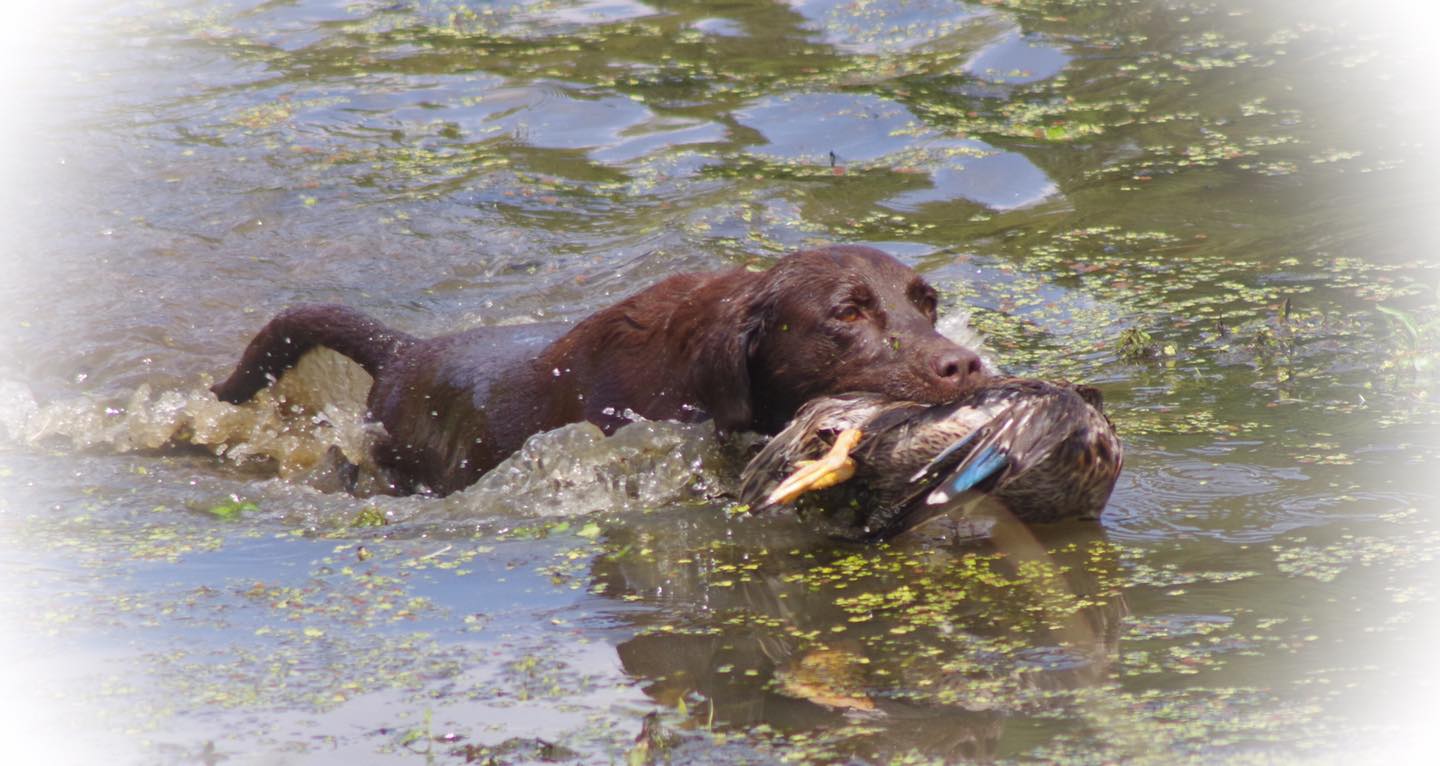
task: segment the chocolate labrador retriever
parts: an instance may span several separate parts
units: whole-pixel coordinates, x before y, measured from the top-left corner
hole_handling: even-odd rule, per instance
[[[936,291],[912,270],[879,250],[860,246],[834,246],[789,254],[767,271],[736,270],[673,276],[589,317],[570,329],[550,324],[486,327],[431,339],[417,339],[340,305],[303,305],[277,314],[252,340],[234,372],[211,390],[231,404],[247,401],[315,346],[325,346],[355,360],[375,378],[367,400],[370,416],[385,425],[386,437],[376,448],[376,461],[391,472],[398,491],[446,494],[464,488],[517,449],[532,434],[586,419],[610,432],[633,417],[695,421],[710,416],[721,434],[743,430],[776,433],[806,400],[822,395],[864,390],[932,404],[955,399],[982,377],[979,356],[936,333]]]

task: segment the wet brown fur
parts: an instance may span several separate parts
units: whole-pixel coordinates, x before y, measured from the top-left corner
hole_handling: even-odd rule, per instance
[[[571,328],[549,324],[481,328],[431,339],[416,339],[341,305],[304,305],[281,312],[254,337],[231,376],[212,388],[222,400],[237,403],[248,400],[316,346],[327,346],[358,361],[375,379],[367,401],[371,417],[385,425],[387,436],[377,447],[376,461],[391,470],[398,491],[427,490],[441,495],[463,488],[520,447],[530,434],[588,419],[610,432],[628,420],[627,411],[649,419],[697,420],[711,416],[719,431],[778,431],[803,403],[817,396],[865,390],[908,400],[936,403],[954,399],[983,377],[978,356],[935,332],[935,292],[914,271],[875,248],[834,246],[790,254],[766,272],[738,270],[675,275],[591,316]]]

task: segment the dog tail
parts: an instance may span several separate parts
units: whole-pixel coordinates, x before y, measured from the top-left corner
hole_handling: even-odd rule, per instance
[[[276,316],[251,340],[233,374],[210,389],[223,401],[236,404],[247,401],[297,363],[304,354],[317,346],[324,346],[354,360],[374,377],[401,353],[417,341],[413,336],[388,328],[379,322],[355,310],[339,305],[312,304],[291,307]]]

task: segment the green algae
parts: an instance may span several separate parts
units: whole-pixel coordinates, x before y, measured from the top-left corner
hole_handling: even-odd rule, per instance
[[[1132,459],[1106,526],[1118,541],[1045,542],[1046,559],[984,544],[932,539],[858,550],[791,534],[702,502],[556,518],[494,514],[482,498],[434,509],[380,499],[309,511],[306,496],[231,492],[208,464],[177,471],[142,449],[123,480],[85,480],[72,496],[24,508],[14,540],[63,562],[23,567],[15,587],[49,595],[42,609],[13,609],[22,628],[50,640],[132,640],[143,675],[101,674],[91,690],[111,711],[147,707],[144,735],[163,741],[171,721],[229,712],[226,723],[337,713],[360,701],[387,700],[385,731],[356,737],[337,719],[236,744],[220,738],[185,753],[313,752],[335,740],[404,759],[625,761],[926,763],[965,760],[1100,762],[1238,762],[1319,756],[1328,744],[1373,733],[1339,711],[1342,686],[1373,684],[1382,671],[1326,663],[1332,641],[1411,632],[1433,590],[1409,577],[1437,542],[1417,495],[1387,475],[1433,461],[1437,400],[1436,266],[1383,210],[1417,204],[1402,179],[1415,170],[1414,150],[1379,138],[1380,109],[1353,109],[1359,131],[1335,129],[1301,71],[1333,83],[1388,56],[1380,43],[1310,20],[1271,23],[1217,6],[1120,0],[998,0],[978,23],[948,23],[924,44],[858,50],[826,40],[794,6],[668,6],[591,22],[563,16],[570,4],[409,3],[347,6],[321,25],[280,19],[287,5],[102,18],[143,51],[175,41],[255,75],[201,93],[156,95],[125,166],[170,188],[210,174],[245,191],[186,218],[119,193],[104,260],[170,231],[139,269],[149,279],[182,254],[225,244],[253,262],[206,268],[257,305],[247,279],[359,295],[410,321],[464,312],[472,324],[580,312],[614,297],[585,281],[614,267],[607,253],[650,253],[622,282],[681,269],[763,264],[797,246],[838,239],[881,243],[921,267],[954,307],[967,306],[1008,371],[1100,383]],[[909,110],[904,148],[870,162],[762,155],[763,138],[734,115],[760,100],[816,91],[874,98]],[[953,198],[895,210],[887,201],[930,186],[936,165],[1008,156],[1034,164],[1056,187],[1050,198],[1009,210]],[[484,98],[508,88],[549,88],[593,118],[626,101],[645,108],[636,124],[550,147],[486,118]],[[1058,75],[1027,83],[980,83],[963,65],[1006,24],[1070,56]],[[1165,466],[1200,454],[1214,488],[1152,502]],[[542,717],[577,710],[592,722],[555,724],[555,737],[516,736],[486,714],[518,708]],[[358,235],[384,255],[344,257],[343,269],[300,258]],[[17,462],[0,479],[69,486]],[[237,198],[266,216],[225,235]],[[204,485],[187,503],[151,490],[166,481]],[[697,141],[663,136],[679,124],[723,126]],[[987,142],[938,157],[926,140]],[[1361,616],[1309,618],[1334,598]],[[738,25],[741,35],[703,32],[712,13]],[[631,694],[618,704],[584,697],[616,686]],[[1246,466],[1278,485],[1225,479]],[[168,333],[155,349],[203,345]],[[606,154],[650,130],[654,144]]]

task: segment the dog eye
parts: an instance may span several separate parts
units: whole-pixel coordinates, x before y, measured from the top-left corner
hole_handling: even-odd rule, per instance
[[[852,322],[860,320],[863,316],[862,310],[857,306],[853,304],[846,304],[837,308],[834,312],[834,317],[845,322]]]

